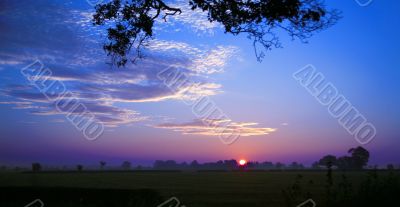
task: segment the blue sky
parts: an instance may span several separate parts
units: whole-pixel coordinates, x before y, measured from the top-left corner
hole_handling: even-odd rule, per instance
[[[77,162],[92,163],[102,159],[117,163],[128,159],[135,163],[148,164],[157,159],[165,159],[210,161],[229,158],[288,162],[295,161],[309,163],[328,153],[342,155],[350,148],[360,144],[328,113],[327,108],[322,106],[291,75],[309,63],[313,65],[377,128],[377,135],[366,147],[372,153],[371,164],[399,163],[399,118],[400,60],[398,56],[400,29],[394,26],[400,22],[399,1],[375,1],[363,8],[355,1],[326,1],[326,6],[341,10],[343,18],[334,26],[313,36],[307,45],[282,35],[283,48],[268,51],[262,63],[256,60],[251,42],[244,36],[235,37],[223,33],[219,24],[209,24],[203,14],[184,10],[182,15],[156,25],[156,35],[147,50],[148,57],[135,65],[129,65],[125,68],[111,68],[106,64],[108,60],[101,48],[105,38],[104,30],[92,26],[89,18],[94,9],[85,1],[30,1],[24,2],[2,1],[0,8],[0,112],[2,116],[0,120],[0,162],[10,164],[28,164],[34,161],[73,164]],[[62,81],[69,91],[74,92],[87,107],[105,126],[105,133],[95,141],[89,141],[65,119],[65,114],[56,111],[42,94],[26,80],[19,70],[38,59],[53,72],[51,79]],[[157,73],[171,65],[185,72],[199,85],[190,89],[189,95],[207,95],[228,117],[233,125],[244,133],[237,141],[230,145],[223,144],[216,134],[204,127],[184,101],[188,101],[187,94],[172,91],[157,77]],[[170,4],[184,6],[186,2],[178,1]]]

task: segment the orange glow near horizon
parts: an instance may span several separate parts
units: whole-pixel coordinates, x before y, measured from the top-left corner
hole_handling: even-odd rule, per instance
[[[243,159],[240,159],[239,161],[239,165],[243,166],[244,165],[248,162],[247,161]]]

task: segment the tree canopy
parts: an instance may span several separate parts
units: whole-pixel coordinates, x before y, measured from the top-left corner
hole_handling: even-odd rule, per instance
[[[370,156],[369,152],[365,149],[363,147],[359,146],[360,147],[354,148],[349,149],[348,153],[350,153],[352,158],[353,158],[353,164],[356,169],[361,169],[365,166],[366,166],[369,160],[369,156]]]
[[[280,29],[286,32],[294,39],[297,38],[304,42],[315,33],[331,26],[336,23],[340,16],[338,10],[328,10],[322,1],[318,0],[189,0],[188,3],[192,10],[200,10],[207,13],[209,22],[219,22],[223,27],[225,32],[234,35],[245,34],[252,41],[257,59],[261,61],[264,56],[264,51],[282,46],[277,33]],[[168,6],[164,0],[112,0],[111,2],[99,4],[95,7],[96,11],[93,17],[93,21],[94,25],[107,25],[107,37],[108,41],[103,45],[103,48],[111,58],[113,64],[119,67],[125,65],[129,60],[134,62],[139,58],[143,58],[142,49],[145,48],[149,40],[154,36],[153,29],[155,21],[160,18],[166,21],[168,16],[178,15],[182,13],[181,8],[176,8]],[[261,45],[265,49],[259,49]]]
[[[332,155],[328,155],[324,156],[324,157],[320,159],[318,163],[321,165],[326,166],[327,168],[331,168],[334,165],[336,165],[337,160],[336,156]]]
[[[322,165],[327,167],[329,169],[333,167],[331,166],[336,166],[340,169],[347,170],[360,170],[364,168],[368,163],[370,155],[370,153],[364,148],[360,146],[357,146],[359,147],[349,149],[348,152],[351,156],[343,156],[336,158],[336,156],[332,155],[327,155],[320,159],[317,163],[318,165]]]

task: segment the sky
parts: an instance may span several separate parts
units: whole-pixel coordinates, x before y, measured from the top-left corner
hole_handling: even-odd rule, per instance
[[[345,155],[348,149],[361,145],[319,101],[293,77],[294,73],[310,65],[325,77],[376,130],[376,135],[369,143],[362,145],[371,152],[370,164],[400,163],[400,134],[399,125],[400,87],[399,28],[395,26],[400,22],[400,1],[373,1],[366,6],[360,6],[365,1],[326,1],[326,6],[342,11],[342,17],[337,24],[313,36],[306,44],[282,34],[281,39],[283,47],[266,52],[262,62],[257,61],[251,41],[244,36],[225,35],[220,24],[208,22],[204,13],[190,11],[185,1],[170,1],[170,5],[183,7],[182,14],[155,24],[155,37],[145,50],[146,57],[135,64],[128,64],[123,68],[110,67],[108,58],[102,48],[106,35],[104,28],[92,26],[91,19],[94,9],[87,1],[46,0],[40,1],[15,1],[7,0],[0,3],[0,164],[17,165],[27,165],[33,162],[40,162],[52,165],[62,164],[93,163],[103,160],[116,164],[128,159],[134,164],[150,165],[156,159],[186,161],[197,160],[201,162],[229,159],[243,159],[260,161],[289,162],[295,161],[310,164],[326,154]],[[67,113],[56,109],[55,102],[44,95],[21,71],[35,61],[52,72],[42,77],[63,84],[105,129],[95,140],[90,140],[67,119]],[[196,98],[203,97],[223,114],[223,118],[199,116],[194,107]],[[184,74],[188,81],[185,85],[171,87],[158,75],[164,71]],[[221,138],[221,132],[214,129],[217,124],[225,124],[227,132],[240,132],[240,136],[229,140]]]

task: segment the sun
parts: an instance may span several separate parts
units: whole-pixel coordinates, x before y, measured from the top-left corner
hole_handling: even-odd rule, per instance
[[[239,161],[239,165],[243,166],[248,162],[246,160],[242,159],[240,160]]]

